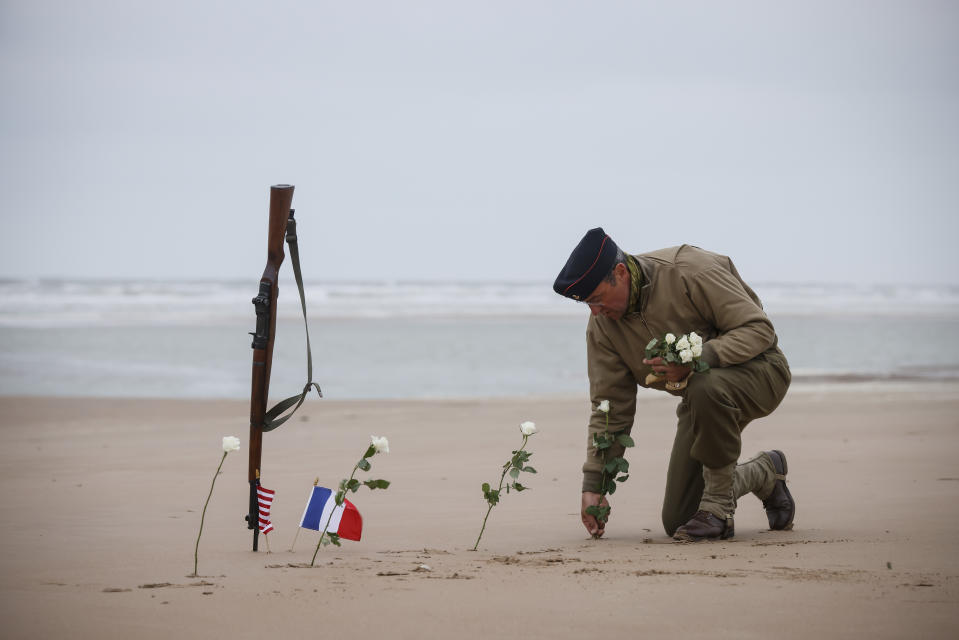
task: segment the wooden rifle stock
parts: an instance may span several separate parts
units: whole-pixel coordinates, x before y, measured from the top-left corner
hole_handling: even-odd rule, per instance
[[[248,478],[250,486],[249,511],[247,516],[248,528],[253,530],[253,550],[257,551],[259,514],[257,492],[259,482],[264,421],[267,407],[276,321],[276,308],[278,292],[278,272],[285,257],[284,248],[284,238],[289,218],[293,217],[291,206],[294,187],[290,185],[273,185],[271,189],[269,216],[268,249],[267,263],[259,283],[259,291],[253,301],[256,311],[256,330],[253,334],[253,349]]]

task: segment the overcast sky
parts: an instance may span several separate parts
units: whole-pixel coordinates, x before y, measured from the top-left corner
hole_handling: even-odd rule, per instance
[[[306,279],[552,280],[585,230],[602,225],[625,250],[636,253],[685,242],[730,255],[749,281],[906,282],[959,283],[959,3],[906,0],[899,2],[624,2],[492,1],[366,2],[3,0],[0,4],[0,277],[257,278],[264,265],[269,185],[292,182]]]

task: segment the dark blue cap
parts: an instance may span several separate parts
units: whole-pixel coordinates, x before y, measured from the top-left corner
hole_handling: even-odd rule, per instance
[[[588,231],[572,252],[565,265],[554,282],[553,288],[556,293],[577,300],[583,300],[591,294],[614,266],[618,248],[614,241],[607,235],[600,226]]]

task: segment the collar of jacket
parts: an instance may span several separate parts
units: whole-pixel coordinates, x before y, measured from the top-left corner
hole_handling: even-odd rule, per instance
[[[626,265],[630,275],[630,295],[627,308],[629,313],[637,312],[641,310],[641,304],[642,298],[641,291],[644,283],[643,273],[637,258],[631,255],[626,255]]]

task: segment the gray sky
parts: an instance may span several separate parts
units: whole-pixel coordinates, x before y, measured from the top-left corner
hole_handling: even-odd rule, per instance
[[[294,183],[303,265],[308,279],[442,279],[551,280],[586,229],[600,224],[630,253],[686,242],[731,255],[748,281],[926,282],[959,284],[959,4],[945,1],[782,2],[348,2],[3,0],[0,4],[0,276],[257,278],[265,260],[268,187],[276,182]]]

